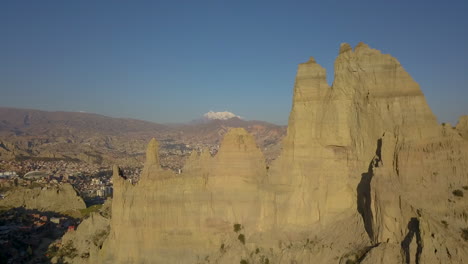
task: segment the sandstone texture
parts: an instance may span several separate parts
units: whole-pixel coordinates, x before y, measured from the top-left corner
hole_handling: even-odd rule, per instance
[[[18,187],[11,190],[7,193],[5,199],[0,200],[0,206],[5,207],[24,207],[27,209],[33,209],[43,211],[49,211],[63,213],[69,211],[84,209],[87,208],[82,198],[77,193],[75,189],[70,184],[66,183],[58,186],[47,188],[42,188],[38,187],[34,188]]]
[[[460,118],[459,122],[456,127],[456,128],[459,132],[461,136],[468,140],[468,115],[465,115]]]
[[[260,196],[259,183],[266,178],[266,167],[263,155],[256,145],[253,137],[242,128],[230,130],[224,138],[219,151],[215,157],[211,157],[208,151],[192,154],[183,173],[179,176],[160,168],[158,161],[158,145],[155,139],[151,141],[147,150],[147,161],[139,182],[135,186],[120,176],[118,168],[114,168],[114,192],[110,233],[99,256],[99,262],[108,263],[189,263],[196,260],[197,255],[210,253],[213,248],[218,248],[226,233],[231,231],[234,223],[247,223],[255,227],[260,215]]]
[[[336,62],[333,86],[327,85],[325,69],[313,59],[299,65],[294,87],[293,104],[281,155],[268,167],[252,136],[243,129],[232,129],[226,134],[216,155],[212,157],[207,150],[192,154],[180,176],[160,168],[158,153],[158,142],[152,139],[147,150],[146,163],[139,182],[133,186],[118,169],[114,169],[114,194],[109,234],[101,249],[90,257],[90,263],[363,263],[464,263],[468,258],[468,144],[466,137],[468,118],[462,117],[456,128],[438,124],[419,86],[395,58],[361,43],[354,48],[342,43]]]

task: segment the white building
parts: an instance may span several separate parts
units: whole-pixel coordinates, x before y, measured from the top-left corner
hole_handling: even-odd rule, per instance
[[[11,179],[16,178],[19,176],[15,173],[17,172],[8,171],[10,172],[0,172],[0,179]]]

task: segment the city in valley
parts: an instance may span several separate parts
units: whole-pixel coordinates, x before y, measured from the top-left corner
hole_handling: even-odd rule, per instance
[[[120,172],[130,184],[136,184],[142,172],[146,145],[152,137],[157,137],[161,143],[159,154],[162,168],[172,171],[176,175],[182,173],[185,162],[193,154],[206,151],[212,156],[216,155],[223,135],[232,127],[243,127],[255,135],[257,142],[268,156],[267,161],[271,162],[279,153],[280,148],[279,143],[286,133],[286,127],[258,121],[246,121],[232,114],[209,112],[198,120],[188,124],[164,125],[136,120],[126,120],[85,113],[50,112],[24,109],[0,108],[0,117],[2,121],[0,132],[0,205],[2,209],[0,219],[2,224],[0,233],[1,253],[13,263],[33,261],[45,262],[55,257],[60,262],[69,254],[73,255],[61,241],[61,237],[68,232],[73,232],[80,223],[92,213],[108,214],[109,208],[102,205],[113,195],[112,165],[120,164]],[[47,199],[64,199],[64,196],[79,197],[83,202],[61,205],[47,204],[52,202]],[[24,199],[34,200],[47,195],[47,191],[58,192],[58,196],[46,198],[38,204],[28,204]],[[96,127],[80,124],[79,119],[84,119],[88,123],[96,123]],[[119,122],[120,130],[103,129],[102,126],[112,127]],[[42,127],[45,121],[49,130],[44,134]],[[71,186],[73,191],[69,192],[63,190],[63,186]],[[122,122],[128,122],[127,129],[122,128]]]

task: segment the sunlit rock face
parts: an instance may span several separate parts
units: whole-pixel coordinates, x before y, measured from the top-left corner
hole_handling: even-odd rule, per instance
[[[243,129],[231,129],[225,136],[217,155],[213,158],[207,151],[192,154],[183,173],[176,175],[159,167],[157,155],[157,141],[151,140],[147,152],[147,162],[140,181],[134,186],[118,175],[118,169],[114,174],[114,195],[110,235],[102,252],[102,261],[112,263],[189,263],[202,253],[209,254],[213,248],[219,247],[224,234],[231,232],[235,223],[243,223],[253,227],[257,226],[260,213],[260,207],[258,185],[266,176],[266,167],[263,155],[256,145],[254,138]]]
[[[460,117],[460,119],[456,127],[456,128],[461,136],[468,140],[468,115],[463,115],[465,116]]]
[[[70,184],[66,183],[60,185],[46,188],[36,187],[37,188],[15,187],[6,194],[6,198],[0,200],[0,207],[23,207],[27,209],[31,209],[45,211],[59,212],[59,213],[75,211],[86,208],[85,202],[83,200],[76,191]]]
[[[366,263],[461,263],[468,258],[468,248],[461,229],[468,228],[466,213],[468,189],[468,141],[463,136],[467,129],[466,118],[462,118],[456,128],[446,125],[438,125],[418,85],[395,58],[360,43],[353,49],[347,44],[342,44],[335,65],[334,85],[327,85],[325,69],[313,59],[299,65],[294,88],[293,105],[281,156],[267,169],[262,154],[251,136],[244,129],[232,129],[225,137],[217,155],[213,157],[206,151],[195,153],[189,158],[182,174],[176,175],[160,168],[156,139],[150,142],[147,152],[147,161],[139,182],[133,185],[120,176],[117,167],[114,174],[114,195],[110,233],[100,252],[90,258],[95,263],[344,263],[351,261]]]
[[[342,44],[340,51],[335,63],[335,80],[331,87],[327,85],[325,70],[312,58],[307,62],[299,65],[294,91],[293,108],[291,112],[288,127],[288,134],[284,142],[282,155],[273,166],[269,177],[270,183],[285,191],[281,206],[285,211],[279,213],[279,221],[284,225],[306,228],[315,223],[326,224],[344,211],[356,208],[356,187],[362,178],[361,174],[366,173],[370,163],[376,153],[377,141],[386,132],[397,134],[400,140],[411,141],[436,136],[438,131],[436,119],[429,108],[418,85],[405,71],[396,59],[360,43],[353,51],[348,44]]]

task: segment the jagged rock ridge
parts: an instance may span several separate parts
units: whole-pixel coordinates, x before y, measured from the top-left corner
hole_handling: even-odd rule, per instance
[[[100,252],[90,257],[92,263],[347,263],[459,263],[468,258],[468,224],[465,210],[468,203],[462,192],[468,188],[468,142],[462,136],[466,128],[464,118],[455,129],[450,126],[439,126],[419,87],[395,58],[360,43],[353,49],[347,44],[342,45],[335,63],[335,78],[331,88],[326,81],[326,71],[312,59],[299,65],[294,90],[293,104],[282,154],[270,167],[266,167],[262,154],[249,134],[241,129],[231,130],[225,137],[218,154],[213,157],[206,152],[191,154],[183,174],[177,176],[159,167],[156,140],[150,143],[147,153],[147,162],[140,181],[134,186],[120,176],[116,168],[114,175],[115,190],[109,236]]]

